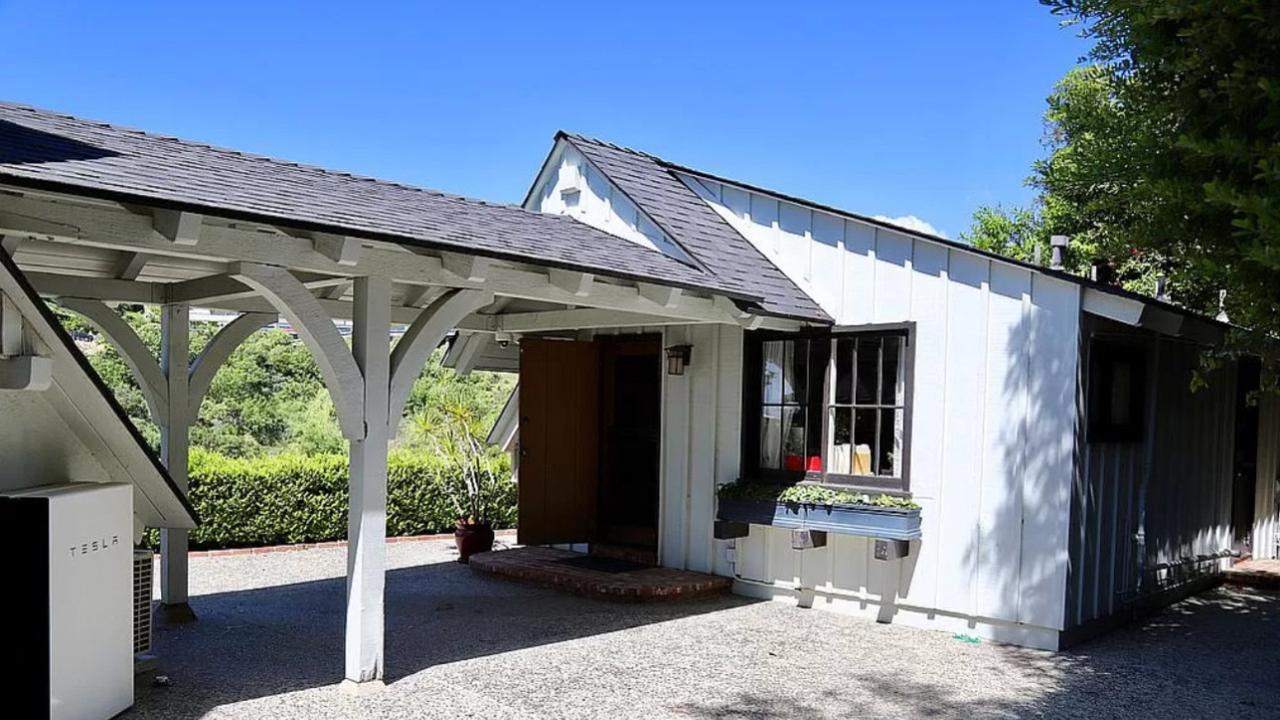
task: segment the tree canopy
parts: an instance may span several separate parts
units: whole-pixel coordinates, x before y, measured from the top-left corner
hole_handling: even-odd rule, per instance
[[[1071,70],[1049,95],[1045,116],[1047,156],[1034,164],[1029,182],[1041,191],[1033,208],[980,208],[966,237],[976,245],[1021,257],[1054,233],[1072,236],[1071,269],[1081,273],[1095,261],[1107,266],[1120,285],[1150,294],[1157,274],[1171,279],[1171,299],[1189,308],[1216,314],[1219,288],[1227,291],[1226,310],[1232,322],[1251,331],[1235,333],[1234,346],[1276,360],[1275,338],[1280,337],[1280,4],[1262,0],[1043,0],[1050,10],[1095,43],[1085,65]]]

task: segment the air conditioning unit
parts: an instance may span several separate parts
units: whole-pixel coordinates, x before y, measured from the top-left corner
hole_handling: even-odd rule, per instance
[[[75,483],[0,493],[0,547],[26,549],[6,554],[8,576],[23,581],[0,595],[0,617],[7,618],[5,640],[16,660],[4,683],[4,707],[21,709],[21,717],[54,720],[107,720],[133,705],[133,600],[131,581],[133,514],[131,485]]]
[[[154,552],[149,549],[140,548],[134,550],[133,561],[133,642],[135,661],[141,656],[149,655],[152,648],[153,588],[154,560]]]

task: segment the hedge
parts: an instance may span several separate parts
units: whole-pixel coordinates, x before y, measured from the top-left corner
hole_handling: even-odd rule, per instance
[[[284,455],[250,458],[232,458],[193,448],[189,464],[189,496],[202,522],[191,534],[191,547],[209,549],[346,540],[348,516],[348,469],[346,455]],[[451,531],[456,520],[454,507],[444,489],[444,479],[457,469],[436,456],[421,452],[398,451],[389,456],[387,536],[415,535]],[[509,477],[509,464],[504,461],[501,467],[507,476],[497,491],[502,512],[495,520],[496,527],[513,527],[516,519],[516,485]],[[156,542],[154,531],[149,539]]]

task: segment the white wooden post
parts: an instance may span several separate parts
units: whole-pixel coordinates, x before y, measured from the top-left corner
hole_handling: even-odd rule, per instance
[[[382,685],[383,659],[387,460],[389,433],[388,413],[390,380],[390,282],[384,278],[359,277],[354,284],[354,323],[351,350],[363,376],[364,438],[351,438],[350,449],[347,608],[345,634],[345,686],[357,689]]]
[[[161,307],[161,334],[160,367],[165,379],[167,399],[159,419],[161,459],[178,488],[185,494],[188,489],[188,460],[190,416],[188,412],[189,332],[189,306],[185,304],[169,304]],[[188,530],[161,529],[161,590],[164,617],[168,622],[182,622],[196,619],[188,603]]]

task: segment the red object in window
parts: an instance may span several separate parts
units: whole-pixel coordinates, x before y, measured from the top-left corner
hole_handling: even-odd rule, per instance
[[[799,472],[804,470],[804,460],[803,456],[796,454],[788,454],[784,456],[783,466],[786,471],[795,471]]]
[[[821,456],[815,455],[813,456],[809,456],[807,466],[807,471],[812,472],[822,472],[823,468]]]

